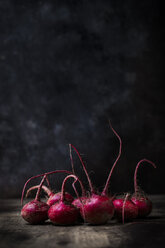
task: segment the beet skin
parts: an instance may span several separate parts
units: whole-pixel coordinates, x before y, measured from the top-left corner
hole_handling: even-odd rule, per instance
[[[26,204],[25,204],[21,211],[21,215],[23,218],[25,220],[31,224],[37,224],[42,223],[46,220],[48,219],[48,211],[49,207],[46,203],[36,200],[34,200],[30,202]]]

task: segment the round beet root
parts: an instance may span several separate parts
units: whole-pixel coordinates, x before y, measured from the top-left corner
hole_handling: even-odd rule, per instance
[[[136,205],[130,200],[126,200],[124,203],[124,199],[120,198],[122,199],[116,199],[113,201],[114,209],[115,207],[115,212],[114,216],[120,221],[122,221],[123,218],[123,224],[124,222],[125,221],[129,221],[137,217],[138,215],[138,209]],[[124,205],[124,219],[123,216],[123,203]]]
[[[78,223],[79,213],[79,209],[77,208],[73,205],[65,200],[65,187],[66,181],[70,178],[74,178],[76,183],[77,180],[78,182],[78,178],[74,175],[68,175],[64,180],[62,184],[61,197],[60,202],[57,203],[51,206],[48,212],[48,216],[51,221],[55,224],[60,225],[71,225],[76,223],[77,221]]]
[[[143,217],[143,218],[147,216],[151,213],[152,209],[152,203],[151,201],[139,187],[138,188],[137,181],[137,173],[140,166],[141,164],[142,166],[143,162],[146,162],[150,164],[155,168],[156,168],[156,165],[151,161],[147,159],[143,159],[139,161],[135,169],[134,178],[134,188],[135,192],[132,197],[131,199],[138,208],[138,217]]]
[[[59,225],[71,225],[76,223],[78,219],[79,214],[79,210],[71,204],[70,204],[67,202],[60,201],[60,202],[55,204],[51,206],[48,212],[48,216],[52,223]]]
[[[146,197],[132,197],[131,199],[134,204],[138,207],[138,217],[140,218],[148,216],[151,213],[152,209],[152,204],[151,200]]]
[[[90,198],[86,200],[84,204],[80,208],[80,212],[83,219],[87,222],[91,224],[97,224],[95,225],[103,224],[107,223],[112,217],[114,213],[114,207],[112,202],[109,197],[105,196],[102,196],[93,194]]]
[[[43,179],[42,179],[37,191],[36,195],[35,200],[32,201],[24,205],[24,206],[21,211],[21,215],[24,219],[25,220],[31,224],[38,224],[43,222],[48,219],[48,212],[49,206],[45,203],[41,201],[40,200],[40,194],[42,186],[46,177],[46,175],[44,175]]]
[[[49,207],[46,203],[36,200],[34,200],[30,202],[26,204],[25,204],[21,211],[21,215],[23,218],[25,220],[31,224],[37,224],[42,223],[48,219],[48,213]]]

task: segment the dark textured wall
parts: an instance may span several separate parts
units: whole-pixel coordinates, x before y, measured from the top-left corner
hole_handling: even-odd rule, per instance
[[[164,162],[165,146],[164,142],[165,108],[164,94],[162,85],[161,67],[163,59],[161,55],[162,47],[161,34],[163,29],[159,19],[159,1],[130,1],[103,0],[89,1],[41,1],[28,1],[0,0],[0,177],[1,197],[10,197],[19,196],[24,183],[27,178],[38,173],[62,168],[70,169],[68,143],[72,143],[78,148],[87,164],[92,179],[96,187],[101,190],[110,169],[117,155],[119,144],[108,125],[108,118],[110,118],[114,127],[122,137],[123,143],[123,151],[121,159],[112,176],[111,187],[111,192],[121,192],[133,189],[133,173],[138,160],[145,157],[154,161],[157,165],[157,171],[147,165],[139,171],[139,181],[142,187],[149,193],[164,193]],[[85,177],[78,161],[74,155],[76,170],[80,176]],[[56,188],[60,187],[61,179],[57,177]]]

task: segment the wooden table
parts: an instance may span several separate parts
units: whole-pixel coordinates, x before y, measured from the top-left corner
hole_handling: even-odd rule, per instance
[[[165,195],[150,196],[153,202],[153,211],[151,215],[144,220],[137,220],[131,223],[124,224],[118,223],[114,220],[106,225],[96,226],[92,226],[85,224],[73,226],[54,226],[49,221],[42,225],[28,225],[20,216],[20,200],[16,199],[4,200],[0,200],[0,247],[3,248],[17,248],[21,247],[26,248],[36,247],[45,248],[56,248],[60,247],[77,248],[109,248],[107,247],[116,248],[120,247],[123,248],[144,248],[148,247],[153,248],[165,247]]]

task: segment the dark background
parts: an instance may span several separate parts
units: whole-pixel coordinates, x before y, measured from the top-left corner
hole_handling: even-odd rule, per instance
[[[117,155],[119,143],[108,126],[108,118],[110,118],[113,126],[122,137],[123,145],[123,151],[122,156],[114,172],[111,182],[111,192],[133,191],[133,175],[136,164],[141,158],[145,157],[155,162],[157,166],[156,170],[147,165],[139,170],[139,183],[147,193],[165,193],[164,187],[165,143],[164,145],[165,107],[164,92],[162,84],[162,68],[163,60],[162,53],[163,43],[161,38],[163,29],[160,19],[160,2],[147,0],[139,1],[96,0],[92,1],[69,1],[28,1],[0,0],[0,179],[0,197],[19,197],[25,180],[29,177],[42,172],[58,169],[71,169],[69,158],[68,143],[73,143],[83,155],[94,184],[101,191],[109,171]],[[74,154],[76,172],[80,177],[85,178],[79,162]],[[55,176],[53,180],[53,188],[59,189],[61,184],[62,176]]]

